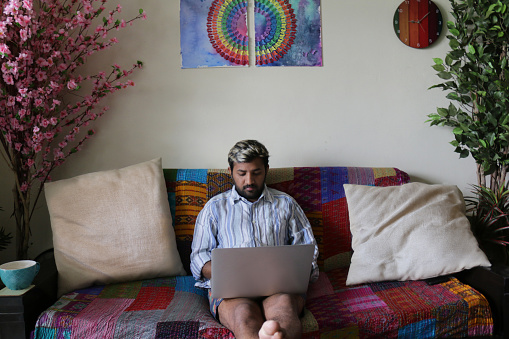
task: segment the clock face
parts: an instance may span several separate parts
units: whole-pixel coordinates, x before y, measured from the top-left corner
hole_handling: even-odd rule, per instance
[[[393,23],[395,32],[399,39],[405,44],[414,48],[424,48],[430,46],[439,38],[442,28],[443,22],[441,12],[434,2],[429,0],[404,0],[395,11]]]

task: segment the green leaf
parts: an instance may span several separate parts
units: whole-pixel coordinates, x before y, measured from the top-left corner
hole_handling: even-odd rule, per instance
[[[449,45],[453,50],[457,49],[460,45],[460,44],[457,40],[453,39],[451,41],[450,39]]]
[[[454,60],[453,59],[449,54],[447,54],[445,60],[446,65],[450,66],[452,65]]]
[[[458,127],[456,127],[453,131],[454,134],[457,135],[462,135],[464,132],[462,128]]]
[[[433,58],[433,61],[436,63],[434,64],[441,65],[443,64],[443,60],[440,58]]]
[[[452,100],[461,101],[461,99],[456,93],[452,92],[450,93],[445,97],[448,99]]]
[[[441,79],[447,80],[452,78],[452,76],[450,72],[442,71],[443,72],[439,72],[438,75]]]
[[[469,54],[475,54],[475,52],[476,52],[474,47],[470,44],[469,43],[468,48]]]
[[[469,156],[470,152],[468,150],[464,149],[465,150],[462,150],[460,154],[460,158],[467,158]]]
[[[441,65],[434,65],[432,66],[434,70],[438,72],[442,72],[445,71],[445,66]]]
[[[144,10],[143,12],[143,8],[142,10],[140,7],[139,12],[140,15],[143,14]]]
[[[437,108],[437,112],[440,116],[445,117],[447,117],[449,114],[448,110],[444,108]]]
[[[453,29],[449,29],[450,33],[456,36],[459,36],[460,34],[459,30],[458,30],[454,28]]]

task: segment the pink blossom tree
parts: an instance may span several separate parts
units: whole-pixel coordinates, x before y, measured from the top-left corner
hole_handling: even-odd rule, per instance
[[[115,63],[108,71],[99,71],[95,74],[81,76],[80,71],[92,54],[107,49],[118,42],[116,38],[109,38],[110,32],[123,28],[137,20],[146,18],[142,9],[137,16],[129,20],[116,19],[121,11],[121,5],[110,11],[106,11],[106,0],[2,0],[2,11],[0,15],[0,61],[1,67],[0,86],[0,153],[14,175],[14,214],[16,221],[16,255],[18,259],[27,258],[30,235],[30,220],[45,183],[50,180],[50,173],[72,154],[79,151],[85,141],[95,132],[87,126],[107,111],[109,107],[100,107],[101,100],[117,91],[135,84],[126,78],[136,69],[142,66],[140,61],[125,70]]]

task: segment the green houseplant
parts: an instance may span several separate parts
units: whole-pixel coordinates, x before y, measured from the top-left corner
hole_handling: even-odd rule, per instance
[[[505,217],[496,217],[496,223],[483,223],[488,212],[485,208],[487,196],[505,197],[507,189],[507,171],[509,164],[509,50],[509,12],[507,1],[491,0],[450,0],[452,8],[451,14],[455,21],[447,21],[450,51],[446,54],[445,59],[435,58],[433,67],[443,81],[429,88],[439,88],[448,92],[447,97],[451,101],[448,107],[438,108],[436,113],[428,115],[431,126],[448,126],[452,128],[454,139],[451,143],[461,158],[472,156],[476,162],[477,184],[474,188],[475,198],[469,202],[474,216],[471,220],[475,234],[494,234],[476,229],[496,226],[501,229],[496,235],[499,244],[506,245],[507,233],[505,226],[509,220]],[[502,210],[496,215],[503,215],[509,212],[507,204],[502,204]]]

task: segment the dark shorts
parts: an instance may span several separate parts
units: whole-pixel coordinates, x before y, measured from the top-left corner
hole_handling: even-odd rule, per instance
[[[221,298],[213,298],[212,296],[211,289],[208,289],[208,295],[210,310],[211,314],[213,315],[215,319],[219,321],[218,310],[220,303],[225,299]],[[304,303],[306,301],[306,297],[307,297],[306,293],[300,294],[300,296],[304,299]],[[261,298],[253,298],[253,300],[259,301],[263,301],[264,297],[259,297]]]

